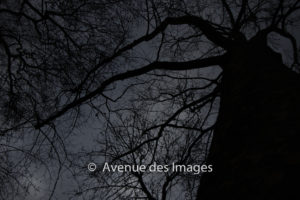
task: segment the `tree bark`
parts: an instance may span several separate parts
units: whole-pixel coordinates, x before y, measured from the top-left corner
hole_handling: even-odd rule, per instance
[[[229,53],[228,61],[223,66],[224,74],[221,86],[221,104],[210,152],[206,164],[213,164],[213,172],[204,174],[201,180],[197,198],[202,200],[223,198],[244,200],[275,199],[289,199],[298,192],[298,187],[300,164],[300,146],[299,142],[300,126],[300,76],[286,67],[282,62],[281,56],[268,47],[265,42],[255,40],[242,47],[234,49]]]

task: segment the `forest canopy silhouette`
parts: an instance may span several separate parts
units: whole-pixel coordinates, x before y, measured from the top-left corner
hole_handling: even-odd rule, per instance
[[[2,0],[0,4],[0,180],[0,199],[148,199],[152,200],[195,199],[216,199],[220,196],[231,199],[288,199],[297,195],[297,183],[299,179],[300,155],[299,135],[300,129],[300,67],[299,63],[300,1],[296,0],[170,0],[144,0],[140,1],[126,0]],[[104,172],[100,169],[106,164],[114,165],[141,165],[150,166],[155,163],[165,166],[177,165],[188,166],[210,165],[214,170],[206,173],[192,173],[173,171],[154,173],[148,171]],[[98,168],[90,172],[87,167],[92,161]]]

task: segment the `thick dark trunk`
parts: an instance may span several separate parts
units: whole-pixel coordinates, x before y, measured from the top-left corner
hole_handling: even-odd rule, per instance
[[[221,199],[219,197],[227,199],[251,200],[270,199],[290,199],[293,194],[299,194],[298,187],[300,163],[300,76],[290,70],[282,64],[281,56],[273,51],[265,45],[253,42],[254,43],[231,52],[228,61],[224,66],[224,74],[221,92],[221,102],[219,115],[207,164],[213,164],[214,172],[203,175],[198,192],[198,199],[204,200],[209,199]]]

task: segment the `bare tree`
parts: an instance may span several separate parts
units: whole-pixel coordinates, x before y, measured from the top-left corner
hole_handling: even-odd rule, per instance
[[[47,195],[50,200],[56,196],[57,186],[68,173],[79,185],[69,197],[86,199],[214,199],[220,194],[233,199],[266,199],[270,194],[280,199],[296,192],[292,181],[297,179],[296,173],[299,166],[299,149],[296,138],[299,131],[299,66],[298,33],[300,1],[294,0],[283,1],[255,0],[173,1],[74,0],[68,1],[20,0],[15,2],[5,1],[0,2],[0,15],[1,99],[1,118],[0,147],[1,153],[0,176],[3,189],[0,193],[2,199],[13,199],[33,191],[36,185],[32,174],[35,168],[40,168],[43,177],[49,178]],[[188,165],[212,164],[214,168],[212,173],[180,173],[169,171],[158,173],[141,172],[119,173],[103,173],[100,167],[93,173],[88,172],[86,166],[91,160],[100,165],[106,162],[113,164],[146,165],[157,163],[168,166],[173,163]],[[289,51],[281,56],[283,38],[289,42]],[[75,146],[82,137],[80,131],[85,133],[86,145],[82,144],[82,149]],[[97,132],[91,129],[90,125],[97,128]],[[286,191],[283,186],[290,187]]]

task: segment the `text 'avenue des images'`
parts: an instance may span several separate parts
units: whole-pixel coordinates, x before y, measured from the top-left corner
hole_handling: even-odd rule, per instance
[[[160,165],[154,162],[152,165],[110,165],[109,163],[105,162],[103,168],[102,167],[102,172],[153,172],[170,172],[168,171],[177,172],[183,172],[190,173],[199,174],[203,172],[212,172],[213,170],[213,166],[211,165],[204,165],[206,164],[200,165],[181,165],[173,163],[170,165]]]

